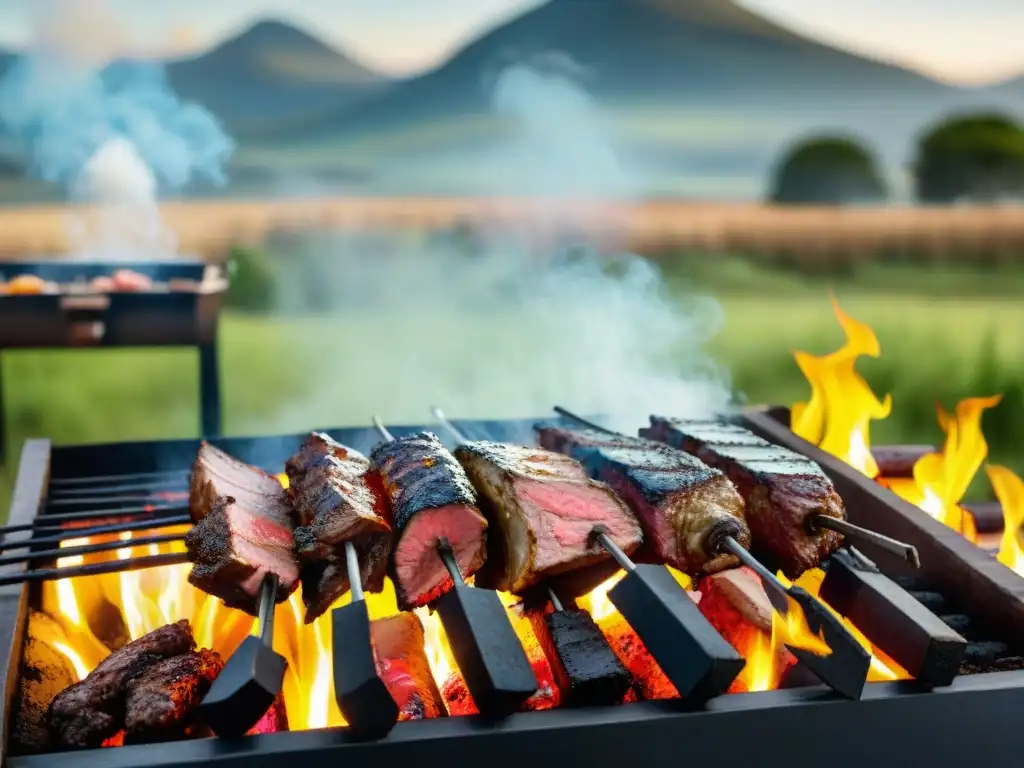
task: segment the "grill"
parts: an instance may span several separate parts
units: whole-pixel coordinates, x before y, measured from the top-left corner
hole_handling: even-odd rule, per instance
[[[59,287],[59,292],[28,295],[0,295],[0,461],[4,450],[2,379],[2,354],[5,349],[36,349],[51,348],[183,346],[198,348],[202,435],[212,435],[220,432],[220,398],[217,368],[217,328],[222,296],[228,285],[216,269],[196,261],[181,260],[170,262],[129,262],[107,263],[70,261],[50,261],[0,264],[0,281],[31,274]],[[154,286],[150,290],[101,293],[88,289],[91,280],[126,269],[150,278]]]
[[[15,737],[16,705],[27,675],[23,654],[28,613],[41,607],[42,582],[6,583],[28,566],[9,562],[0,573],[0,631],[10,655],[4,678],[3,765],[20,768],[212,765],[270,767],[301,761],[307,766],[366,765],[410,760],[462,765],[485,759],[490,766],[561,765],[570,760],[594,765],[653,764],[678,759],[776,762],[817,768],[824,761],[835,768],[932,760],[947,764],[995,764],[1015,750],[1015,727],[1024,703],[1024,663],[1017,645],[1024,636],[1024,582],[969,542],[852,469],[795,437],[772,410],[748,412],[747,426],[770,441],[793,448],[822,465],[844,499],[851,522],[914,545],[920,553],[922,568],[916,571],[884,550],[863,549],[883,572],[834,556],[828,570],[839,569],[827,600],[842,609],[871,640],[905,665],[942,666],[942,643],[920,609],[925,606],[968,640],[967,652],[951,685],[932,688],[915,681],[869,683],[858,701],[841,697],[802,670],[781,690],[723,695],[701,704],[681,700],[641,701],[608,706],[521,712],[497,721],[480,716],[439,718],[399,723],[386,737],[370,741],[343,727],[272,733],[233,740],[212,738],[106,748],[74,753],[25,754]],[[24,447],[12,502],[10,524],[23,527],[5,542],[31,541],[30,552],[52,550],[61,537],[74,535],[69,525],[97,524],[150,526],[145,518],[179,519],[182,509],[174,500],[145,509],[154,493],[183,487],[199,441],[187,440],[54,448],[46,440],[33,440]],[[215,444],[244,461],[277,473],[305,435],[215,439]],[[534,445],[533,421],[456,421],[455,426],[468,437]],[[381,439],[373,427],[331,430],[332,438],[366,453]],[[134,558],[114,564],[120,570],[150,565]],[[390,428],[397,437],[427,428],[417,426]],[[42,556],[32,567],[43,571],[54,566]],[[182,556],[170,554],[162,562],[180,562]]]

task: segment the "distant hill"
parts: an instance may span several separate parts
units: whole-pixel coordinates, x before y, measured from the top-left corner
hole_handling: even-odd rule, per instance
[[[553,0],[495,29],[465,47],[440,68],[400,84],[349,109],[344,107],[281,133],[279,139],[349,136],[488,109],[489,80],[506,63],[541,59],[554,52],[583,68],[583,85],[604,104],[669,103],[815,109],[840,102],[848,106],[857,101],[902,103],[940,98],[954,90],[914,72],[847,53],[805,38],[726,0]]]

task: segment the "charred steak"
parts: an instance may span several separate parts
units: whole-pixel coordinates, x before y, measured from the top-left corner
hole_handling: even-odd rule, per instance
[[[594,539],[595,527],[600,526],[624,552],[631,553],[641,544],[643,536],[640,524],[624,503],[606,485],[591,480],[577,461],[565,455],[537,448],[481,441],[461,445],[455,453],[481,498],[481,506],[501,536],[492,535],[487,564],[476,577],[481,586],[518,593],[552,575],[587,566],[611,558]]]
[[[814,516],[822,515],[845,520],[845,509],[831,482],[818,466],[803,456],[765,441],[739,426],[714,422],[694,422],[651,416],[651,427],[642,429],[641,435],[660,441],[694,454],[710,465],[723,471],[736,486],[746,505],[746,518],[752,534],[754,551],[783,570],[787,578],[794,579],[807,570],[816,567],[841,545],[842,537],[835,532],[814,528],[811,523]]]
[[[590,476],[606,483],[628,504],[642,524],[646,543],[655,559],[689,574],[711,573],[738,565],[735,555],[721,552],[721,542],[729,535],[746,548],[750,543],[750,533],[745,520],[743,500],[733,485],[720,470],[711,468],[695,457],[657,442],[585,429],[540,424],[536,426],[541,446],[569,455],[580,461]]]
[[[423,432],[382,443],[371,454],[371,467],[379,474],[392,511],[396,539],[392,559],[392,569],[400,606],[403,610],[424,605],[438,598],[452,587],[453,582],[438,553],[437,547],[440,537],[448,540],[464,579],[474,575],[483,563],[486,553],[486,520],[477,508],[476,494],[462,467],[434,434]]]
[[[287,494],[277,479],[240,461],[204,441],[193,465],[189,507],[195,524],[185,537],[186,548],[193,566],[188,579],[191,584],[222,599],[227,605],[256,615],[261,584],[268,573],[276,574],[279,580],[278,602],[286,600],[298,585],[299,570],[294,553],[293,531],[296,518]]]
[[[311,433],[297,453],[286,462],[289,484],[288,492],[302,524],[294,531],[295,549],[300,563],[303,599],[306,606],[305,622],[309,623],[321,615],[350,588],[344,553],[344,543],[351,540],[359,557],[362,585],[366,591],[378,592],[382,589],[391,547],[390,513],[379,478],[370,471],[370,461],[359,453],[340,444],[323,434]]]
[[[109,655],[83,680],[69,687],[55,697],[49,708],[48,716],[52,738],[60,747],[95,748],[121,729],[124,718],[126,688],[132,681],[145,673],[150,666],[164,659],[191,652],[196,647],[190,623],[183,621],[164,626],[127,644]]]
[[[151,742],[179,737],[192,724],[195,710],[224,666],[222,658],[215,651],[203,649],[198,651],[191,651],[156,662],[127,684],[125,715],[126,742]]]

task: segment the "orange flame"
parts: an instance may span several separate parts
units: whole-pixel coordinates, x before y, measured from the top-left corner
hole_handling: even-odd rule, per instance
[[[884,484],[907,501],[918,506],[940,522],[960,532],[971,541],[977,542],[977,534],[972,517],[959,505],[987,455],[988,447],[981,430],[981,419],[984,411],[997,405],[1002,396],[980,398],[967,398],[958,403],[955,414],[951,415],[938,406],[938,422],[947,436],[941,452],[927,454],[916,462],[913,469],[913,479],[886,479]]]
[[[889,417],[892,405],[889,394],[880,402],[866,382],[855,370],[857,358],[864,356],[877,358],[881,355],[878,339],[870,327],[845,314],[833,295],[832,300],[833,310],[846,336],[846,342],[838,351],[822,356],[814,356],[802,351],[794,351],[794,358],[811,387],[810,401],[793,404],[791,415],[791,428],[796,434],[873,478],[878,475],[878,467],[870,452],[869,422]]]
[[[998,560],[1019,575],[1024,576],[1024,481],[1012,471],[1002,466],[988,465],[986,472],[1002,508],[1004,517],[1004,526]]]

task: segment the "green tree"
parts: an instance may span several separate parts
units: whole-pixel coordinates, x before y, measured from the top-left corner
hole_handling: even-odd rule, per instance
[[[1021,195],[1024,191],[1024,129],[1009,117],[998,114],[977,114],[948,118],[929,129],[919,139],[913,169],[916,197],[920,202],[945,203],[961,200],[991,201],[1003,197]]]
[[[874,202],[885,198],[888,192],[886,184],[870,151],[862,144],[852,139],[836,136],[821,136],[798,142],[787,150],[774,171],[770,198],[772,202],[784,204],[824,204],[837,205],[856,202]]]

